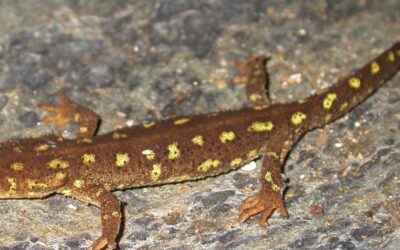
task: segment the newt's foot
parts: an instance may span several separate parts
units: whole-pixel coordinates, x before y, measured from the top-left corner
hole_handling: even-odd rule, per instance
[[[49,123],[54,122],[57,129],[62,127],[71,122],[74,122],[80,125],[79,131],[77,135],[78,138],[89,137],[93,137],[97,129],[99,118],[97,114],[92,111],[77,104],[73,102],[61,91],[57,95],[60,102],[59,104],[39,104],[38,107],[46,111],[54,113],[55,114],[48,115],[43,118],[44,123]]]
[[[88,249],[89,250],[97,250],[112,249],[116,249],[116,243],[115,241],[111,241],[106,238],[108,237],[103,237],[102,235],[102,237],[96,240]]]
[[[251,217],[261,212],[261,216],[259,220],[259,225],[264,228],[268,225],[267,220],[276,209],[282,216],[286,218],[288,217],[288,213],[284,205],[284,203],[279,193],[272,194],[261,192],[258,194],[250,197],[240,206],[240,210],[239,221],[244,222]]]

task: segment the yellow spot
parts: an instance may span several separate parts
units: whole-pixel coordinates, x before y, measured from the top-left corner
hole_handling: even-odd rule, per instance
[[[325,109],[329,109],[331,108],[333,103],[337,97],[336,93],[328,93],[324,100],[323,101],[323,108]]]
[[[114,211],[113,213],[112,211],[112,216],[115,217],[120,217],[120,213],[118,211]]]
[[[150,149],[147,149],[145,150],[142,151],[143,156],[144,154],[148,160],[152,160],[155,159],[156,154],[155,153],[154,151]]]
[[[388,59],[390,62],[394,62],[395,60],[395,56],[393,52],[391,50],[388,55]]]
[[[168,158],[171,160],[172,160],[176,159],[180,157],[180,151],[178,147],[176,142],[175,142],[172,144],[168,145],[168,148],[167,148],[169,152],[168,154]]]
[[[297,112],[293,114],[291,118],[291,122],[295,125],[299,125],[300,124],[307,118],[307,115],[301,112]]]
[[[235,133],[232,131],[225,131],[220,134],[219,138],[222,143],[226,143],[234,140],[235,138]]]
[[[19,162],[14,162],[16,163],[12,163],[10,167],[14,170],[17,171],[22,171],[24,167],[23,163]]]
[[[103,190],[100,190],[96,192],[96,197],[99,197],[103,192]]]
[[[378,63],[377,62],[373,62],[371,65],[371,72],[372,74],[376,74],[380,71],[380,67]]]
[[[112,135],[113,140],[114,139],[118,139],[125,138],[128,136],[125,134],[123,134],[116,132],[115,131]]]
[[[348,104],[349,103],[346,102],[342,103],[340,107],[340,111],[344,111],[348,106]]]
[[[38,152],[47,151],[49,147],[47,144],[41,144],[36,146],[35,146],[34,150]]]
[[[71,196],[72,195],[72,191],[69,189],[64,189],[66,190],[62,190],[61,193],[66,196]]]
[[[18,147],[14,147],[13,150],[18,153],[22,153],[22,146],[16,146]]]
[[[65,169],[69,167],[69,163],[68,162],[61,159],[54,159],[47,163],[47,164],[50,169],[55,169],[59,168],[61,169]]]
[[[160,164],[153,164],[153,168],[151,172],[151,179],[153,182],[157,181],[160,176],[162,172],[162,169]]]
[[[88,132],[88,128],[83,126],[82,125],[79,129],[80,133],[84,133]]]
[[[155,122],[149,122],[151,123],[146,123],[142,125],[144,128],[149,128],[155,125]]]
[[[85,165],[90,165],[96,162],[96,158],[95,154],[90,154],[84,153],[86,154],[82,155],[82,160]]]
[[[28,179],[27,182],[28,189],[32,190],[33,189],[44,189],[48,188],[48,185],[44,183],[41,183],[35,180]]]
[[[75,113],[74,116],[74,121],[78,123],[80,122],[81,118],[81,117],[80,113]]]
[[[203,146],[204,142],[203,137],[201,135],[197,135],[195,136],[191,139],[192,143],[199,146]]]
[[[84,138],[79,141],[80,142],[90,144],[94,141],[93,140],[89,138]]]
[[[266,109],[270,106],[266,105],[262,105],[260,106],[254,106],[253,109],[258,111]]]
[[[325,122],[328,123],[331,119],[332,118],[332,114],[327,114],[325,117]]]
[[[14,193],[15,193],[17,188],[17,186],[16,179],[14,178],[7,178],[7,180],[9,184],[9,191],[7,192]]]
[[[190,119],[184,118],[180,119],[174,121],[174,125],[181,125],[186,123],[190,121]]]
[[[240,158],[236,158],[234,159],[230,162],[230,166],[233,167],[238,166],[242,163],[242,159]]]
[[[280,187],[278,185],[274,184],[272,184],[272,190],[276,192],[280,191]]]
[[[359,89],[361,85],[361,82],[359,78],[353,77],[351,78],[350,78],[348,82],[350,87],[355,89]]]
[[[251,100],[249,101],[256,102],[262,99],[261,95],[257,94],[251,94],[249,99]]]
[[[116,158],[115,165],[118,167],[123,167],[127,165],[129,163],[130,159],[130,158],[127,153],[118,153],[116,154]]]
[[[260,122],[256,121],[258,122],[253,122],[247,129],[247,131],[252,132],[261,132],[270,131],[272,130],[274,126],[272,122],[268,121],[269,122]]]
[[[264,177],[264,178],[266,182],[270,182],[271,184],[272,180],[272,174],[269,170],[268,173],[267,171]]]
[[[307,99],[301,99],[297,101],[299,105],[300,104],[303,104],[307,102],[309,100]]]
[[[63,180],[66,176],[66,174],[62,172],[58,172],[56,175],[56,178],[60,180]]]
[[[280,158],[276,152],[273,152],[271,151],[267,153],[267,156],[274,159],[280,159]]]
[[[208,160],[204,162],[198,166],[198,171],[205,172],[207,172],[211,167],[215,168],[219,166],[222,163],[218,160],[216,160],[208,159]]]
[[[247,154],[249,159],[252,159],[256,157],[257,155],[257,150],[252,150],[247,153],[249,154]]]
[[[73,184],[73,186],[79,189],[84,187],[85,183],[85,181],[83,180],[78,180],[80,179],[76,180],[75,180]]]

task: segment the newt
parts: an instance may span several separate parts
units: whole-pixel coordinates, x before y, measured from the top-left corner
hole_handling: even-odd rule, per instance
[[[206,177],[218,175],[240,167],[258,158],[262,159],[259,193],[245,200],[239,210],[239,221],[243,222],[255,215],[260,214],[259,223],[260,227],[266,227],[268,219],[276,209],[283,217],[288,217],[283,198],[286,185],[282,173],[285,160],[294,144],[308,131],[325,126],[341,117],[363,101],[385,82],[395,75],[400,67],[400,42],[396,42],[393,46],[376,58],[325,90],[306,99],[284,104],[272,104],[267,89],[266,57],[250,55],[247,63],[236,62],[236,66],[242,74],[234,79],[237,83],[244,83],[250,106],[240,110],[198,115],[190,117],[178,117],[116,130],[106,134],[96,135],[100,117],[94,112],[73,102],[62,91],[58,94],[60,102],[52,104],[40,104],[39,108],[52,113],[44,117],[45,123],[54,122],[57,129],[71,122],[78,123],[79,129],[76,139],[66,139],[56,135],[48,135],[37,138],[13,139],[0,144],[0,199],[44,198],[54,193],[68,196],[95,206],[101,209],[102,234],[88,249],[116,248],[122,219],[119,200],[111,191],[116,190],[201,179]]]

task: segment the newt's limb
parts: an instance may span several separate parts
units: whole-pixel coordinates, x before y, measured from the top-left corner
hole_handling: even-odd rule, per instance
[[[58,129],[70,122],[76,122],[79,126],[79,130],[77,134],[77,138],[83,138],[92,137],[96,134],[100,119],[98,115],[94,112],[88,109],[73,102],[61,91],[57,93],[60,103],[58,104],[39,104],[38,107],[46,111],[52,112],[55,114],[44,116],[43,121],[47,123],[54,122],[56,127]]]
[[[90,250],[115,249],[117,245],[116,242],[120,229],[121,221],[121,214],[120,203],[116,196],[109,192],[103,187],[97,186],[93,186],[80,189],[75,189],[71,192],[69,192],[69,189],[61,190],[60,193],[69,196],[96,206],[101,209],[102,233],[101,237],[96,240],[88,249]]]
[[[265,64],[269,58],[261,56],[256,56],[255,54],[251,53],[246,64],[236,60],[235,64],[236,68],[244,75],[240,76],[237,76],[233,79],[234,83],[246,85],[246,94],[250,105],[255,107],[258,106],[270,105],[271,103],[268,93],[268,77],[267,73],[265,69]]]
[[[288,217],[288,214],[284,204],[283,197],[283,193],[285,186],[284,180],[281,174],[281,164],[280,160],[271,156],[265,156],[263,160],[260,180],[261,182],[261,187],[259,193],[246,199],[246,201],[240,206],[240,210],[239,221],[242,222],[246,221],[249,218],[261,212],[261,216],[259,219],[259,225],[266,228],[268,219],[276,209],[283,217]]]

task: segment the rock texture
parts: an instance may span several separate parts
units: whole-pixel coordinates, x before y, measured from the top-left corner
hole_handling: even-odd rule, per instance
[[[54,128],[39,122],[44,113],[35,107],[39,103],[53,100],[52,94],[63,88],[72,99],[94,110],[104,118],[100,133],[120,127],[168,117],[240,108],[246,105],[243,86],[231,84],[230,79],[235,74],[234,59],[245,59],[250,51],[273,56],[268,66],[271,80],[271,94],[274,102],[292,101],[320,91],[351,71],[371,59],[400,38],[400,2],[396,0],[374,1],[306,1],[256,0],[188,1],[184,0],[132,1],[54,1],[46,0],[18,1],[5,0],[0,3],[0,141],[15,137],[33,137],[53,132]],[[124,226],[120,244],[122,249],[398,249],[400,228],[400,73],[371,98],[345,117],[321,130],[317,130],[304,137],[291,153],[285,169],[288,185],[286,200],[290,218],[284,219],[275,214],[266,229],[258,228],[256,217],[243,224],[237,223],[238,207],[245,198],[258,190],[258,169],[249,171],[243,169],[224,175],[200,181],[115,192],[124,204]],[[100,233],[100,214],[97,208],[57,195],[41,200],[0,200],[0,249],[85,249]],[[64,128],[63,134],[70,137],[73,132],[73,126]]]

